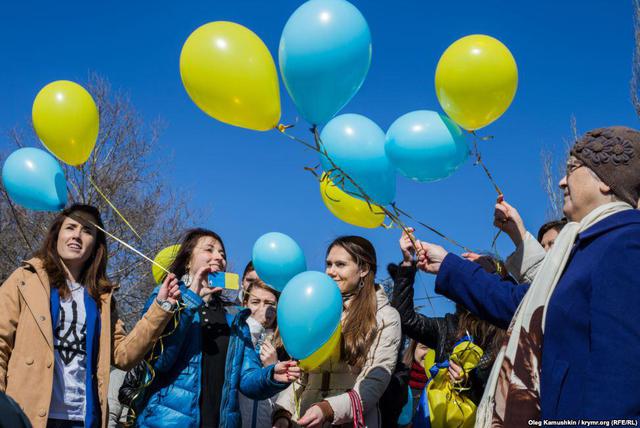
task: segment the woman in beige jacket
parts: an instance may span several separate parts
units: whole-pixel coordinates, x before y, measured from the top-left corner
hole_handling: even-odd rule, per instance
[[[0,287],[0,389],[15,399],[35,428],[56,427],[106,427],[108,384],[111,364],[127,371],[144,357],[170,320],[179,295],[177,281],[173,275],[163,284],[157,303],[153,305],[128,335],[117,313],[112,295],[114,287],[106,278],[107,250],[105,234],[93,225],[103,226],[98,209],[87,205],[73,205],[60,213],[53,221],[43,245],[34,258],[23,263]]]
[[[378,403],[388,384],[395,367],[401,339],[400,317],[397,311],[391,307],[382,288],[374,282],[377,264],[375,250],[368,240],[354,235],[337,238],[328,248],[326,259],[326,273],[339,285],[343,298],[341,357],[338,363],[326,362],[318,368],[304,375],[279,396],[273,418],[274,427],[281,428],[295,426],[312,427],[325,427],[331,425],[354,426],[354,419],[369,428],[380,428],[381,424]]]

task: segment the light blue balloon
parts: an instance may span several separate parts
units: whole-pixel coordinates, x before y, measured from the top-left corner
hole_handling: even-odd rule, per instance
[[[63,171],[57,160],[47,152],[36,148],[21,148],[12,153],[5,161],[2,171],[2,179],[5,187],[12,201],[28,209],[40,211],[59,211],[66,205],[67,197],[66,179]]]
[[[286,286],[279,299],[277,310],[278,327],[286,350],[292,358],[300,360],[308,357],[316,351],[329,340],[340,322],[342,313],[342,297],[338,285],[325,273],[314,271],[308,271],[299,274],[292,278]]]
[[[356,7],[344,0],[310,0],[299,7],[291,16],[284,27],[279,46],[279,64],[284,83],[301,116],[311,124],[322,125],[329,120],[349,102],[362,85],[370,66],[372,51],[370,30],[364,17]]]
[[[305,256],[300,246],[290,236],[277,232],[271,232],[263,235],[255,242],[252,252],[252,259],[255,271],[260,279],[273,288],[279,291],[282,291],[291,278],[307,269]]]
[[[442,179],[450,175],[460,167],[468,158],[469,150],[462,130],[446,116],[433,111],[420,110],[408,113],[400,117],[392,124],[387,133],[385,148],[388,158],[401,174],[409,178],[422,182]]]
[[[363,191],[379,205],[386,205],[394,200],[396,192],[396,178],[395,169],[385,154],[385,134],[377,124],[362,115],[352,114],[344,114],[334,118],[322,129],[321,138],[328,155],[334,163],[353,179]],[[337,185],[357,197],[358,189],[346,178],[342,184],[337,177],[333,181]],[[330,171],[332,167],[327,158],[322,154],[321,159],[322,168],[326,171]],[[336,174],[332,174],[333,179]]]

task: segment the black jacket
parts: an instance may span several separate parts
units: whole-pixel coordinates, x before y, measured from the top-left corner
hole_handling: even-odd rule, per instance
[[[416,313],[414,306],[414,283],[417,270],[415,266],[406,267],[390,264],[387,269],[394,282],[391,305],[396,308],[400,315],[403,334],[435,350],[436,356],[435,362],[441,362],[449,359],[450,354],[458,338],[458,316],[454,314],[447,314],[443,317],[428,317],[422,314]],[[471,386],[471,392],[470,397],[475,403],[479,403],[492,367],[493,359],[491,352],[486,352],[477,369],[472,371],[469,375]]]
[[[407,401],[408,397],[409,368],[404,365],[401,360],[402,353],[399,352],[396,368],[390,379],[389,384],[379,401],[379,406],[381,417],[381,427],[388,428],[397,428],[400,415],[404,406]]]
[[[127,407],[135,409],[137,407],[134,402],[134,399],[140,399],[136,395],[142,395],[143,393],[141,386],[143,385],[147,369],[145,361],[141,361],[132,369],[127,373],[118,394],[118,399],[121,404]],[[142,400],[135,400],[138,402]]]

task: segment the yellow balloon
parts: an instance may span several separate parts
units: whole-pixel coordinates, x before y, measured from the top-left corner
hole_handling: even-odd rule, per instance
[[[365,201],[354,197],[348,194],[338,187],[327,177],[325,172],[322,177],[320,183],[320,190],[323,202],[333,215],[345,222],[357,226],[367,228],[375,228],[380,226],[384,221],[385,215],[380,207],[376,205],[369,206]]]
[[[316,369],[329,360],[333,364],[338,364],[340,357],[341,325],[339,323],[335,331],[325,344],[308,357],[299,361],[299,367],[306,371],[310,371]]]
[[[32,109],[32,120],[37,135],[48,150],[65,163],[74,166],[80,165],[87,161],[95,145],[99,129],[99,116],[97,107],[91,95],[81,86],[74,82],[63,80],[50,83],[42,88],[35,98]]]
[[[435,76],[435,86],[438,99],[447,115],[466,130],[476,130],[488,125],[500,117],[510,105],[515,95],[518,82],[518,74],[516,62],[508,48],[497,39],[484,35],[469,35],[458,40],[448,47],[439,60]]]
[[[243,26],[232,22],[216,21],[201,26],[190,35],[183,46],[180,57],[180,72],[185,89],[195,104],[207,114],[222,122],[239,127],[263,131],[275,128],[280,118],[280,102],[278,76],[272,56],[263,42],[255,33]]]
[[[171,266],[180,249],[180,244],[175,245],[169,246],[159,251],[153,261],[167,269]],[[153,277],[156,283],[160,283],[165,279],[166,273],[156,265],[152,265],[152,271]]]

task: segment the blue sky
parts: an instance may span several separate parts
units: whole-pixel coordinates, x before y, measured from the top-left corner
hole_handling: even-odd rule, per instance
[[[195,28],[210,21],[229,20],[248,26],[262,38],[277,61],[278,41],[287,19],[301,1],[75,2],[11,2],[4,5],[0,18],[1,84],[0,132],[29,120],[32,102],[40,87],[59,78],[83,82],[91,70],[109,78],[114,88],[126,91],[145,119],[161,118],[168,125],[157,147],[157,154],[169,150],[176,154],[173,165],[158,165],[177,187],[191,191],[196,205],[210,208],[211,216],[197,225],[214,229],[222,235],[233,267],[240,271],[250,256],[252,244],[263,232],[280,231],[295,238],[305,251],[310,269],[322,270],[326,244],[340,234],[362,234],[376,245],[382,278],[387,262],[399,260],[398,230],[369,230],[354,228],[335,219],[323,206],[316,182],[302,167],[318,164],[317,156],[275,132],[260,133],[227,126],[205,115],[192,103],[181,85],[178,62],[181,45]],[[375,121],[385,131],[401,114],[418,109],[440,110],[433,85],[436,62],[447,46],[462,36],[481,32],[498,38],[510,48],[519,66],[519,87],[514,102],[502,118],[481,132],[496,137],[480,147],[484,158],[509,201],[520,209],[527,225],[534,231],[544,221],[547,202],[541,183],[540,149],[545,147],[561,153],[564,139],[570,137],[570,116],[575,115],[579,131],[607,125],[639,126],[629,96],[633,36],[631,0],[508,2],[498,0],[443,2],[420,1],[382,2],[353,1],[368,21],[373,39],[373,63],[363,87],[341,113],[360,113]],[[454,176],[437,183],[416,183],[398,176],[397,205],[422,220],[472,248],[489,249],[494,230],[491,223],[495,193],[479,168],[468,162]],[[295,122],[296,111],[281,84],[282,123]],[[419,297],[433,288],[433,278],[420,273],[416,289]],[[437,313],[453,309],[442,298],[433,301]],[[418,238],[443,243],[427,230],[418,230]],[[512,248],[504,237],[497,246],[504,257]],[[307,138],[302,125],[296,132]]]

